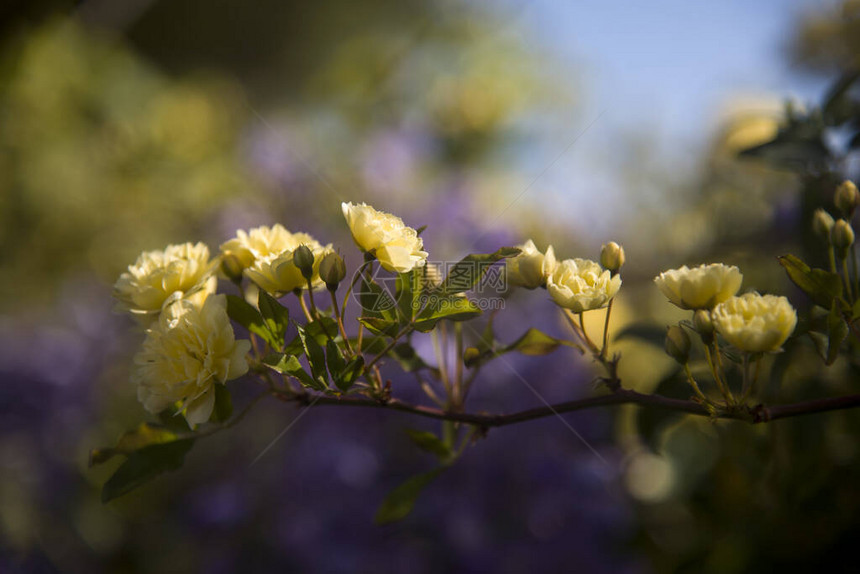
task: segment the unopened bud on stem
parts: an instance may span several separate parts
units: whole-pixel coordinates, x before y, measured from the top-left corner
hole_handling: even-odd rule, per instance
[[[293,254],[293,261],[295,265],[301,272],[303,277],[307,280],[311,280],[313,273],[314,255],[310,248],[303,244],[296,248]]]
[[[853,230],[850,224],[844,219],[839,219],[834,225],[831,234],[833,246],[837,249],[840,258],[844,258],[847,254],[847,250],[853,245],[855,238]]]
[[[812,226],[815,233],[826,240],[828,242],[830,242],[832,229],[835,223],[833,217],[828,212],[820,208],[815,211],[813,218]]]
[[[834,197],[834,201],[838,209],[849,218],[852,216],[860,201],[860,194],[856,185],[851,180],[847,180],[838,186]]]
[[[320,263],[319,270],[320,277],[326,284],[327,289],[331,291],[336,291],[339,283],[345,278],[346,274],[345,262],[341,256],[335,252],[331,251],[325,255]]]
[[[612,272],[613,275],[617,273],[625,262],[625,253],[623,248],[617,243],[613,241],[603,245],[601,251],[601,265],[606,269]]]
[[[689,337],[682,327],[675,325],[668,328],[665,341],[665,349],[666,353],[678,362],[683,365],[687,363],[689,359],[689,354],[691,342]]]
[[[243,275],[243,267],[240,260],[235,255],[227,254],[222,257],[221,264],[221,268],[224,274],[228,279],[237,284],[241,282]]]

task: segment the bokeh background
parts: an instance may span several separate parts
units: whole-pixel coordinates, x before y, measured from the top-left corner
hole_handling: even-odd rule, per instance
[[[860,470],[857,414],[848,411],[753,427],[623,409],[579,412],[492,431],[424,493],[411,516],[394,526],[374,526],[372,516],[385,494],[410,475],[432,468],[432,459],[412,446],[403,429],[438,430],[434,423],[396,413],[312,408],[257,461],[258,456],[300,413],[292,407],[266,400],[237,428],[197,445],[183,468],[111,504],[101,505],[98,490],[114,467],[87,469],[87,452],[146,419],[128,379],[130,359],[143,336],[127,317],[112,314],[111,285],[138,253],[174,242],[205,240],[213,250],[240,229],[278,222],[340,246],[352,269],[359,260],[340,216],[340,201],[365,201],[427,229],[423,236],[433,259],[443,260],[532,239],[566,257],[597,257],[601,242],[623,242],[628,258],[615,329],[647,322],[658,327],[679,318],[652,287],[651,278],[665,268],[717,260],[741,266],[747,288],[786,293],[801,311],[808,305],[782,275],[774,257],[788,251],[821,258],[807,225],[813,208],[829,206],[834,184],[860,171],[850,138],[860,107],[847,89],[840,123],[819,112],[831,86],[860,63],[860,3],[853,1],[602,2],[389,0],[292,2],[223,0],[9,1],[0,6],[0,571],[5,572],[641,572],[738,572],[841,564],[860,534]],[[562,350],[543,358],[512,356],[488,367],[470,399],[470,409],[506,412],[591,394],[594,372],[575,353]],[[856,359],[847,356],[825,370],[808,342],[799,340],[770,366],[764,398],[785,401],[858,390]],[[622,340],[624,385],[688,397],[659,348],[631,337]],[[512,293],[496,323],[500,338],[513,341],[527,323],[559,336],[566,331],[543,292]],[[414,381],[388,368],[397,395],[418,400]],[[241,379],[229,385],[239,406],[251,400],[255,386]]]

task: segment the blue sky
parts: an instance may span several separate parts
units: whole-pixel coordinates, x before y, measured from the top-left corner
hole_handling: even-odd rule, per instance
[[[521,20],[539,42],[546,46],[577,74],[584,74],[586,104],[593,107],[609,101],[613,109],[607,120],[621,123],[634,122],[642,116],[657,117],[672,135],[684,135],[701,130],[701,120],[716,112],[727,99],[737,94],[787,94],[805,99],[817,97],[823,81],[805,76],[789,66],[785,49],[798,16],[808,10],[832,9],[836,2],[825,0],[726,0],[709,2],[690,0],[670,0],[643,2],[535,0],[524,8]]]
[[[697,158],[719,123],[719,113],[737,97],[781,99],[791,97],[804,101],[817,101],[829,79],[813,77],[791,67],[786,49],[798,18],[809,10],[834,10],[835,0],[726,0],[720,1],[670,0],[645,2],[534,0],[525,4],[510,0],[509,9],[530,45],[547,52],[561,64],[563,78],[582,96],[574,119],[560,118],[538,136],[539,144],[530,150],[521,175],[527,180],[541,172],[576,136],[580,137],[533,186],[538,197],[561,197],[578,205],[581,221],[595,227],[597,236],[617,222],[616,207],[594,200],[620,185],[614,175],[594,159],[618,149],[619,139],[634,133],[648,131],[663,155],[676,162],[680,169],[694,169]]]

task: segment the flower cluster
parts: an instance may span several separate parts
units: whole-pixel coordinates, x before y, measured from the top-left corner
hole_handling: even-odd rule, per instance
[[[796,313],[786,298],[752,293],[736,296],[744,278],[737,267],[720,264],[711,264],[690,268],[685,266],[663,272],[654,279],[657,286],[670,302],[683,309],[695,311],[694,321],[700,331],[715,330],[739,350],[752,353],[771,352],[778,351],[794,330],[797,320]]]
[[[251,362],[270,395],[308,405],[319,399],[335,405],[348,395],[347,403],[386,407],[393,399],[391,382],[383,378],[377,363],[393,358],[405,367],[417,354],[410,337],[417,333],[430,333],[437,356],[435,367],[421,359],[420,366],[444,394],[419,377],[422,391],[443,409],[438,418],[464,412],[466,396],[482,365],[505,352],[542,356],[565,344],[587,354],[606,371],[599,380],[624,403],[642,395],[623,389],[618,373],[620,354],[609,352],[612,305],[621,288],[625,251],[615,241],[603,244],[598,262],[582,258],[558,259],[551,244],[542,252],[531,239],[516,247],[466,256],[446,271],[429,260],[419,231],[406,225],[402,219],[364,204],[342,203],[343,217],[364,258],[341,301],[337,290],[348,274],[345,261],[331,244],[324,245],[306,233],[290,231],[280,224],[237,231],[236,236],[221,244],[219,256],[212,260],[205,244],[176,245],[142,254],[117,281],[114,291],[120,307],[147,323],[146,337],[135,359],[131,378],[144,409],[157,414],[169,410],[183,414],[190,426],[229,418],[229,393],[224,384],[249,372]],[[658,289],[674,306],[691,312],[691,317],[667,328],[664,350],[680,364],[695,394],[691,403],[672,399],[672,404],[685,412],[739,418],[758,416],[748,402],[767,354],[780,352],[797,326],[797,313],[785,297],[749,292],[738,296],[744,278],[737,267],[718,263],[666,270],[653,279]],[[461,322],[479,317],[485,309],[466,295],[487,277],[491,266],[504,260],[504,273],[489,276],[528,290],[544,289],[573,333],[573,339],[555,338],[532,327],[510,344],[500,344],[489,319],[476,346],[470,346],[462,327],[435,329],[442,321]],[[843,323],[860,298],[857,275],[848,275],[846,256],[855,239],[849,219],[834,220],[825,212],[817,212],[814,223],[831,250],[832,272],[811,268],[790,255],[780,259],[793,281],[820,305],[829,305],[826,361],[835,361],[849,326]],[[860,202],[860,194],[853,185],[843,184],[836,195],[839,208],[848,219]],[[691,369],[691,357],[701,353],[723,401],[699,385],[700,368]],[[351,335],[343,322],[349,293],[361,304],[356,335]],[[606,308],[601,336],[589,332],[583,313]],[[296,295],[305,321],[295,318],[277,299]],[[216,294],[218,268],[232,283],[237,295]],[[230,320],[246,327],[252,340],[237,340]],[[331,302],[320,308],[314,298],[324,285]],[[393,282],[377,282],[379,268],[398,275]],[[443,460],[447,465],[463,451],[444,448]],[[427,413],[427,408],[398,403],[399,410]],[[258,288],[255,302],[245,289],[248,281]],[[842,259],[843,275],[835,273],[835,255]],[[698,335],[702,345],[694,347],[691,335]],[[453,334],[455,354],[448,340]],[[463,435],[462,446],[472,435]]]
[[[228,315],[225,295],[216,295],[217,283],[216,271],[220,268],[234,282],[245,278],[276,298],[289,293],[326,286],[333,291],[345,274],[344,262],[334,251],[331,244],[324,245],[306,233],[288,231],[283,225],[237,231],[236,237],[221,244],[219,257],[211,259],[208,247],[201,243],[166,246],[165,250],[144,252],[121,276],[113,288],[118,307],[141,319],[147,327],[142,349],[135,357],[131,380],[137,385],[138,397],[148,411],[156,413],[173,408],[182,413],[191,425],[208,421],[215,407],[215,386],[245,374],[249,367],[246,356],[251,347],[250,340],[236,340]],[[406,226],[400,218],[376,210],[366,205],[343,204],[343,211],[357,244],[386,269],[402,273],[425,264],[427,254],[416,230]]]
[[[135,357],[132,381],[138,385],[138,397],[148,411],[157,413],[172,406],[184,414],[190,425],[208,421],[214,407],[214,384],[238,377],[249,369],[245,357],[250,347],[249,341],[236,341],[227,314],[223,296],[214,295],[217,287],[215,272],[219,260],[210,260],[208,247],[202,243],[169,245],[162,251],[147,251],[121,275],[113,290],[120,308],[145,321],[147,328],[142,350]]]
[[[307,233],[291,233],[279,224],[269,227],[258,227],[246,232],[241,230],[237,231],[237,237],[222,244],[221,251],[224,261],[234,269],[241,272],[259,287],[272,294],[281,295],[307,287],[307,282],[293,258],[299,246],[304,245],[310,249],[314,256],[314,268],[311,283],[313,288],[321,287],[323,282],[319,275],[319,265],[326,254],[333,251],[331,244],[324,246]]]
[[[579,258],[557,261],[553,247],[549,245],[545,253],[539,251],[533,241],[530,239],[518,247],[521,253],[506,261],[506,274],[509,284],[523,287],[527,289],[546,288],[555,303],[564,308],[576,313],[603,308],[614,298],[621,286],[621,277],[617,273],[624,261],[624,251],[615,241],[603,246],[601,260],[612,268],[605,268],[593,261]]]

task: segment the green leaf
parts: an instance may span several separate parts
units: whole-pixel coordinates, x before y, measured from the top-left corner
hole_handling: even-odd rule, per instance
[[[273,335],[278,344],[274,347],[278,350],[282,350],[284,346],[283,342],[289,323],[289,311],[274,298],[262,289],[259,289],[258,302],[258,307],[268,329]]]
[[[356,355],[347,361],[342,371],[336,374],[332,373],[332,377],[337,388],[343,392],[347,392],[352,386],[359,376],[363,373],[365,364],[364,358],[360,355]]]
[[[418,497],[423,489],[429,484],[443,471],[445,467],[440,467],[425,473],[413,476],[392,491],[385,499],[378,510],[374,521],[380,525],[396,522],[404,518],[411,512]]]
[[[389,343],[390,337],[384,336],[369,336],[365,335],[362,340],[362,348],[359,350],[363,353],[372,354],[377,354],[383,350]],[[351,337],[350,342],[353,349],[358,350],[358,337]]]
[[[518,255],[520,252],[520,248],[510,247],[503,247],[493,253],[487,254],[470,254],[454,265],[449,271],[447,276],[437,290],[444,295],[452,295],[470,290],[477,284],[492,265],[500,260]]]
[[[400,330],[400,326],[398,322],[390,319],[385,319],[377,317],[359,317],[358,321],[373,333],[382,336],[391,337],[395,337]]]
[[[304,326],[304,331],[305,337],[311,337],[321,346],[326,345],[330,334],[336,341],[340,339],[337,322],[333,319],[329,317],[320,317],[320,318],[310,322]],[[301,337],[297,335],[284,347],[284,353],[289,354],[298,355],[304,353],[304,348]]]
[[[148,423],[143,423],[135,429],[124,433],[119,439],[115,447],[94,449],[90,452],[89,467],[106,462],[116,455],[128,455],[140,449],[157,444],[164,444],[177,441],[181,438],[180,434],[165,426]]]
[[[297,331],[302,343],[304,352],[307,358],[313,378],[321,384],[322,388],[326,388],[328,379],[327,375],[325,354],[321,345],[312,337],[306,335],[304,328],[300,325],[296,324]]]
[[[135,489],[165,472],[176,470],[182,466],[186,454],[194,444],[194,439],[184,439],[176,441],[148,446],[131,453],[126,460],[107,481],[103,487],[101,497],[103,504]]]
[[[390,350],[388,354],[397,361],[402,369],[406,372],[413,372],[425,369],[438,373],[438,370],[426,363],[417,353],[410,343],[404,342],[397,345]]]
[[[809,336],[813,343],[817,352],[823,361],[826,361],[828,356],[828,348],[829,342],[827,336],[822,333],[814,331],[810,331],[806,334]]]
[[[452,454],[450,447],[444,443],[441,439],[431,432],[406,429],[406,432],[410,439],[421,449],[437,456],[442,461],[449,459]]]
[[[841,300],[843,289],[841,278],[838,274],[820,269],[812,269],[801,260],[793,255],[789,254],[778,258],[779,262],[785,269],[791,281],[809,296],[816,304],[829,309],[834,299]]]
[[[243,299],[238,296],[227,294],[227,313],[230,318],[247,329],[248,331],[257,335],[273,348],[277,348],[278,340],[275,336],[268,328],[259,311]]]
[[[374,281],[362,275],[361,284],[361,290],[359,299],[362,310],[362,316],[367,317],[382,318],[388,320],[396,320],[397,316],[397,307],[388,292],[383,289]]]
[[[305,387],[321,391],[325,390],[325,385],[322,385],[306,372],[295,355],[288,355],[281,353],[271,353],[262,359],[262,362],[269,367],[279,373],[288,375],[294,377]]]
[[[416,268],[406,273],[398,274],[396,281],[396,300],[401,324],[405,324],[410,323],[417,313],[420,305],[420,296],[422,292],[423,278],[426,268]]]
[[[829,314],[827,318],[828,342],[827,353],[825,363],[828,365],[832,365],[838,357],[841,344],[848,335],[849,328],[842,315],[840,301],[834,300]]]
[[[472,319],[482,314],[480,308],[464,296],[439,296],[431,294],[428,303],[415,319],[414,328],[422,332],[430,332],[440,320],[463,321]]]
[[[328,340],[326,343],[325,353],[327,366],[330,374],[333,379],[340,373],[342,372],[346,364],[346,361],[341,350],[333,340]]]
[[[233,411],[233,407],[231,395],[225,384],[214,384],[215,399],[215,403],[213,411],[210,417],[210,421],[218,423],[222,423],[228,420],[231,416]]]
[[[535,328],[530,328],[519,338],[505,349],[508,350],[517,351],[525,355],[544,355],[550,353],[566,342],[555,338],[542,332]]]
[[[174,407],[160,412],[157,416],[161,426],[177,433],[183,434],[192,431],[184,416]]]

